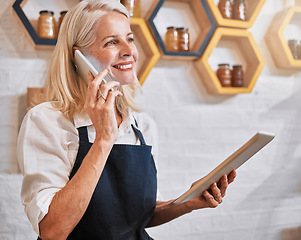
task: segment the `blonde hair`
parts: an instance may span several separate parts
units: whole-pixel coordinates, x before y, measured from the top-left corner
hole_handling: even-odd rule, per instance
[[[76,72],[73,62],[74,58],[73,53],[73,47],[76,46],[85,53],[95,41],[96,37],[95,27],[103,15],[109,12],[116,11],[124,15],[129,19],[128,12],[124,6],[115,0],[85,0],[78,4],[67,13],[61,25],[57,43],[50,64],[46,82],[47,94],[47,101],[51,101],[53,106],[64,114],[68,119],[72,119],[75,113],[82,111],[85,102],[87,86],[79,77]],[[129,107],[136,111],[140,110],[134,100],[138,89],[141,88],[136,76],[134,83],[120,87],[120,91],[123,93],[123,97],[116,98],[116,104],[118,112],[123,116]]]

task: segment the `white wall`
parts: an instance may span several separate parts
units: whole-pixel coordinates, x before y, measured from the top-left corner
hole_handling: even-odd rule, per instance
[[[161,60],[151,72],[143,87],[144,95],[139,97],[139,101],[144,104],[145,110],[156,120],[159,129],[160,145],[160,157],[158,166],[160,191],[166,199],[175,198],[189,187],[191,183],[211,170],[258,130],[265,130],[276,134],[275,140],[261,152],[256,155],[238,171],[236,182],[231,186],[223,203],[216,209],[201,210],[182,217],[170,223],[149,230],[153,238],[162,240],[175,239],[185,239],[194,240],[198,239],[291,240],[301,239],[301,119],[301,82],[300,73],[277,69],[267,47],[264,37],[275,13],[283,9],[288,3],[283,0],[267,0],[257,20],[251,30],[266,61],[266,65],[251,94],[232,96],[219,96],[209,95],[191,62],[167,61]],[[7,240],[20,239],[24,240],[35,239],[35,234],[27,220],[20,202],[20,190],[22,177],[19,173],[16,157],[16,142],[19,126],[25,113],[26,87],[42,86],[45,79],[51,54],[50,50],[36,50],[12,11],[13,0],[1,0],[0,17],[0,127],[1,131],[0,150],[0,239]],[[152,0],[144,0],[145,6],[149,6]]]

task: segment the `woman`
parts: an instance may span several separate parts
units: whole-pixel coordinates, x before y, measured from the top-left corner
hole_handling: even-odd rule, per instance
[[[48,102],[40,104],[29,111],[23,121],[18,140],[18,158],[21,170],[24,176],[21,195],[26,213],[36,232],[43,239],[150,239],[144,228],[162,224],[196,209],[218,206],[222,201],[228,185],[235,177],[235,171],[221,179],[218,184],[212,184],[210,191],[205,191],[202,196],[178,205],[172,204],[172,200],[167,202],[156,201],[157,181],[154,160],[157,153],[157,139],[155,123],[145,114],[139,113],[133,99],[139,86],[135,72],[138,58],[138,54],[130,27],[128,12],[121,4],[113,0],[93,0],[81,2],[67,13],[62,24],[57,44],[51,62],[47,79]],[[78,77],[73,61],[75,48],[92,56],[105,68],[94,79],[91,73],[87,74],[88,84]],[[108,76],[117,80],[103,83],[103,79]]]

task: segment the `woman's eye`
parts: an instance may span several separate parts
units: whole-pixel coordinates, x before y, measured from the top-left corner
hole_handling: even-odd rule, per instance
[[[105,44],[105,46],[113,45],[117,42],[113,40],[110,41]]]
[[[128,41],[130,42],[134,42],[134,38],[129,38]]]

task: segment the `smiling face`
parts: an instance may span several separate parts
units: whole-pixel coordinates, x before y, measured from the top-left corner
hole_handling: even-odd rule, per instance
[[[90,48],[88,53],[97,59],[101,65],[106,67],[109,71],[109,74],[115,79],[120,82],[121,85],[129,84],[134,82],[136,78],[136,68],[138,57],[138,52],[134,42],[133,34],[130,28],[130,25],[127,17],[121,13],[115,12],[109,12],[102,17],[100,21],[96,26],[96,40]]]

